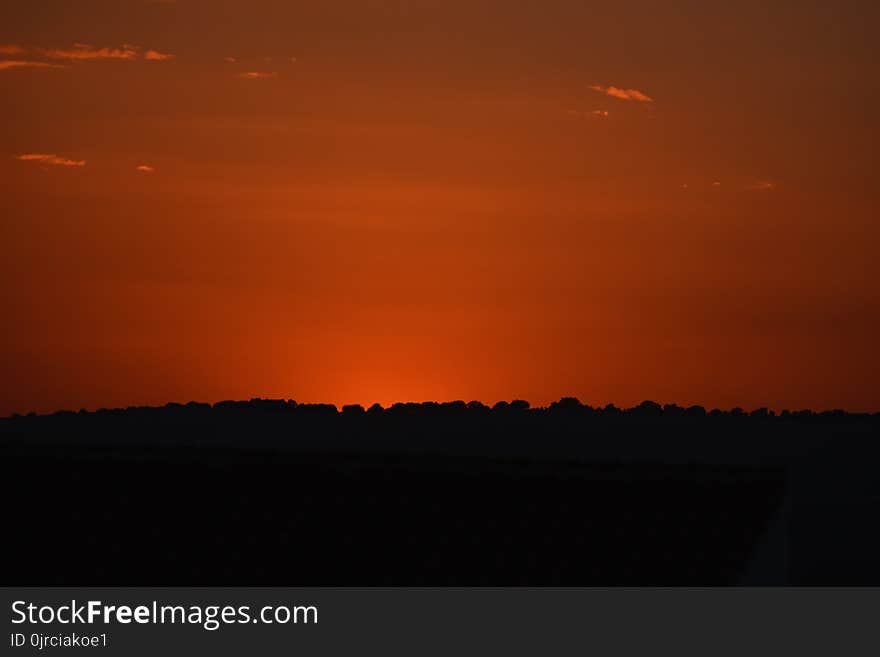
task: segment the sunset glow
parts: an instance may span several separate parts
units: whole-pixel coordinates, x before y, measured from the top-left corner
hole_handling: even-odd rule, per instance
[[[879,410],[880,275],[877,173],[880,98],[875,39],[876,3],[695,2],[673,16],[659,3],[636,0],[606,4],[425,1],[409,3],[195,0],[5,3],[0,10],[0,143],[3,345],[0,355],[0,414],[262,396],[341,404],[433,399],[527,399],[538,405],[568,395],[594,405],[632,405],[647,399],[684,405]]]

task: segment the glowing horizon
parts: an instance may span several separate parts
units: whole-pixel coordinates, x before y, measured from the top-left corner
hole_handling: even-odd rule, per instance
[[[880,410],[876,381],[880,327],[879,190],[874,169],[878,141],[877,47],[868,27],[880,14],[877,5],[848,1],[831,7],[709,2],[672,11],[643,0],[593,8],[562,0],[544,6],[490,1],[378,5],[342,0],[302,6],[278,0],[133,2],[122,8],[91,0],[80,8],[55,0],[40,8],[15,3],[0,9],[0,112],[4,127],[0,141],[3,345],[0,355],[0,414],[262,397],[333,403],[422,399],[528,400],[536,406],[568,395],[595,406],[632,406],[644,401],[724,408]]]

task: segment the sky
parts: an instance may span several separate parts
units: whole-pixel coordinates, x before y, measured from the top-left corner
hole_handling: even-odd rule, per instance
[[[880,131],[880,81],[876,35],[880,4],[847,0],[651,1],[326,0],[53,0],[0,4],[0,414],[262,397],[341,403],[524,398],[538,405],[569,395],[593,405],[633,406],[643,400],[714,407],[880,410],[880,278],[877,161]]]

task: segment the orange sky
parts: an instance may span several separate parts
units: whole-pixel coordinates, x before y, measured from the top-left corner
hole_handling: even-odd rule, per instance
[[[577,2],[426,1],[58,0],[0,5],[0,303],[0,413],[265,396],[338,403],[435,399],[527,399],[539,404],[569,394],[591,404],[633,405],[644,399],[707,406],[880,410],[880,312],[876,162],[880,117],[876,3],[799,1]]]

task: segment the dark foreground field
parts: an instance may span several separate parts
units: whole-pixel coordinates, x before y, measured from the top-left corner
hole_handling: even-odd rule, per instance
[[[5,584],[493,585],[880,584],[880,488],[877,476],[880,415],[832,413],[717,413],[648,404],[626,411],[590,408],[566,399],[546,409],[528,409],[526,405],[428,404],[361,410],[256,400],[246,402],[17,417],[0,420],[3,483],[6,502],[3,577]]]

